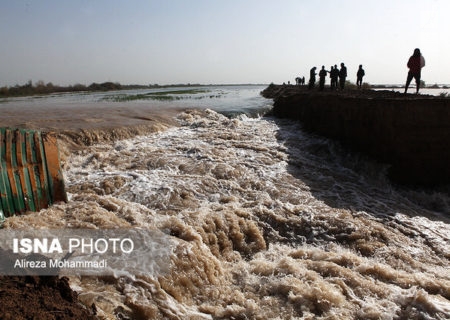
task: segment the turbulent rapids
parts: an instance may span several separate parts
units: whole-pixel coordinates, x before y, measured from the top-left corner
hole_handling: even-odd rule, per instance
[[[391,185],[385,177],[386,168],[359,155],[349,154],[338,145],[326,139],[302,132],[299,123],[269,118],[228,117],[208,109],[181,112],[177,118],[179,125],[155,133],[83,147],[64,158],[63,164],[69,201],[34,214],[9,218],[5,223],[6,228],[120,228],[141,227],[159,231],[170,238],[170,265],[165,273],[134,276],[106,277],[71,277],[70,283],[86,306],[95,304],[100,318],[107,319],[448,319],[450,315],[450,199],[446,190],[429,191],[400,189]]]

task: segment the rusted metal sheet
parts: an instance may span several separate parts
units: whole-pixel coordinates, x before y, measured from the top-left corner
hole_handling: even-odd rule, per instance
[[[36,131],[22,129],[0,128],[0,208],[6,217],[16,214],[20,214],[26,211],[38,211],[58,201],[67,201],[67,197],[64,186],[64,181],[60,164],[59,155],[56,137],[50,133],[43,133]]]

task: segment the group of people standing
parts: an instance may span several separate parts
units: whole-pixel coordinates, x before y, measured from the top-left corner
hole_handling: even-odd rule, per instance
[[[322,67],[318,74],[319,78],[319,90],[324,90],[327,74],[329,74],[331,80],[330,87],[332,91],[337,89],[344,90],[347,76],[347,69],[344,63],[340,63],[340,70],[337,65],[331,66],[330,70],[325,70],[325,66]],[[413,78],[416,82],[416,93],[420,92],[419,91],[421,79],[421,70],[425,65],[425,60],[420,51],[420,49],[416,48],[413,54],[409,59],[407,65],[409,69],[405,86],[405,94]],[[361,64],[359,67],[356,75],[357,79],[356,84],[359,90],[362,88],[362,83],[365,72]],[[317,72],[316,74],[317,67],[313,67],[310,71],[310,76],[308,85],[308,89],[313,89],[315,85]],[[305,85],[305,78],[296,77],[296,84],[301,85]]]
[[[339,87],[340,90],[344,90],[347,76],[347,68],[344,63],[340,63],[340,70],[337,65],[331,66],[330,70],[325,70],[325,66],[322,67],[318,74],[319,78],[319,89],[324,90],[327,74],[329,74],[331,81],[330,86],[331,90],[335,90]],[[308,85],[308,89],[313,89],[315,85],[317,72],[316,74],[317,67],[313,67],[310,71],[310,77]],[[365,74],[365,71],[360,64],[357,74],[357,84],[358,88],[362,88],[362,80]]]

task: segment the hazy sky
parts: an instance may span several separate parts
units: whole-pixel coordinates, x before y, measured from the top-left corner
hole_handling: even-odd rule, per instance
[[[355,82],[358,64],[363,64],[366,74],[364,81],[371,83],[404,83],[407,73],[406,62],[416,46],[420,48],[427,62],[421,76],[427,84],[450,83],[450,1],[446,0],[322,0],[318,1],[304,0],[112,0],[0,0],[0,87],[41,80],[61,85],[110,81],[128,84],[219,83],[280,83],[294,80],[297,75],[308,77],[310,68],[344,63],[348,66],[349,80]]]

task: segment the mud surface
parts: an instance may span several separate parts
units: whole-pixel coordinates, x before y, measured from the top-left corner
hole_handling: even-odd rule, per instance
[[[92,129],[102,129],[106,130],[116,128],[134,126],[148,126],[155,125],[160,122],[168,122],[173,125],[175,122],[170,120],[181,111],[176,108],[168,108],[162,109],[143,106],[117,105],[114,106],[98,103],[90,105],[46,105],[41,104],[31,105],[29,103],[22,105],[18,104],[13,106],[0,104],[0,111],[2,115],[0,122],[0,127],[16,127],[39,130],[60,132],[89,130]]]
[[[377,90],[365,89],[361,90],[355,89],[345,89],[342,91],[335,90],[333,91],[326,87],[322,92],[316,88],[312,90],[308,90],[307,86],[293,86],[271,85],[262,91],[262,95],[267,98],[275,99],[281,96],[289,96],[307,92],[310,95],[329,95],[333,96],[338,95],[344,97],[374,99],[399,99],[403,100],[432,99],[439,99],[439,97],[425,94],[415,94],[411,93],[405,94],[391,89]]]
[[[97,319],[94,314],[95,312],[95,307],[89,310],[79,303],[76,292],[72,291],[70,287],[68,278],[64,277],[60,278],[56,276],[41,277],[27,276],[11,276],[9,277],[0,277],[0,319],[7,320],[19,320],[24,319],[47,320],[58,319],[62,320],[69,319]]]

